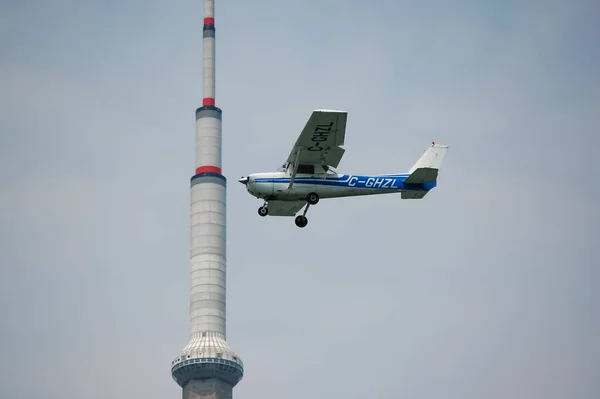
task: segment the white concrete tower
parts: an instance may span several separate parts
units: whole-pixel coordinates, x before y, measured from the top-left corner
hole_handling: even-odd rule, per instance
[[[215,37],[214,0],[204,0],[203,55],[203,105],[196,110],[196,173],[191,179],[191,275],[189,315],[190,319],[190,337],[187,345],[172,363],[172,376],[183,389],[183,399],[203,398],[208,399],[231,399],[233,387],[243,378],[243,364],[240,358],[231,350],[226,341],[226,178],[222,175],[221,154],[221,124],[222,112],[215,104]]]

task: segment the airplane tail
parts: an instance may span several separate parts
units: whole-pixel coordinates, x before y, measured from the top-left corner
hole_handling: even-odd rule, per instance
[[[413,166],[408,173],[411,174],[404,180],[404,184],[413,184],[422,186],[422,190],[407,191],[402,193],[402,199],[418,199],[423,198],[430,189],[436,186],[437,182],[438,173],[444,157],[449,146],[433,143]]]

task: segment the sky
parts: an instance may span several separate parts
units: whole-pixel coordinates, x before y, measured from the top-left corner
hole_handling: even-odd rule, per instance
[[[330,398],[591,399],[600,397],[600,328],[599,295],[600,189],[597,185],[600,113],[600,7],[596,1],[360,1],[305,0],[293,1],[216,1],[217,54],[216,103],[223,111],[223,172],[228,179],[227,282],[227,342],[244,359],[245,377],[234,389],[234,398]],[[0,12],[0,398],[178,398],[182,392],[170,375],[170,364],[187,342],[189,266],[189,179],[194,173],[195,110],[202,102],[202,1],[2,1]],[[323,201],[308,211],[309,226],[299,230],[291,218],[258,217],[259,202],[235,180],[248,173],[273,171],[283,163],[313,108],[348,110],[345,155],[337,170],[344,173],[405,173],[432,141],[450,145],[435,189],[421,201],[402,201],[397,194]]]

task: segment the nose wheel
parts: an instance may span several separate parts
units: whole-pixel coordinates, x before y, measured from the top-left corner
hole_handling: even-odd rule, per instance
[[[259,208],[258,209],[258,214],[262,217],[264,217],[268,215],[268,209],[266,205],[264,205]]]

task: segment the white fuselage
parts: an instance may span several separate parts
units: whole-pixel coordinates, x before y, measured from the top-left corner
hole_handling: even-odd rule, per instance
[[[320,198],[330,198],[389,193],[395,193],[405,190],[416,189],[412,187],[405,187],[403,182],[409,174],[373,175],[353,175],[332,173],[312,174],[296,174],[292,187],[290,189],[290,174],[286,171],[266,173],[258,173],[249,175],[245,184],[249,193],[255,197],[270,200],[274,199],[281,200],[304,200],[309,193],[317,193]]]

